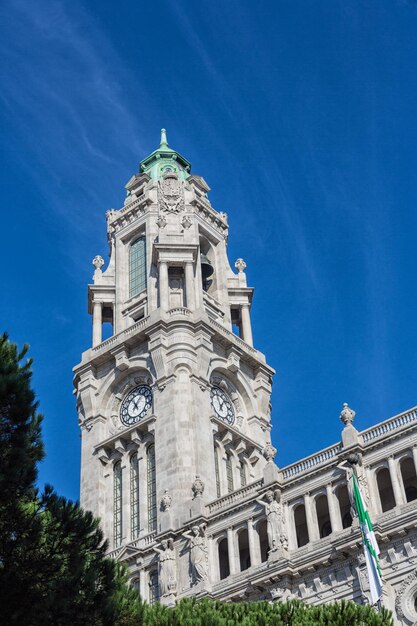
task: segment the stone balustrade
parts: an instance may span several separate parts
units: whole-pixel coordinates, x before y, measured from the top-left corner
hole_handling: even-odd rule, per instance
[[[104,341],[94,348],[92,348],[92,352],[96,353],[108,348],[108,347],[125,338],[136,332],[146,325],[149,320],[149,315],[126,329]]]

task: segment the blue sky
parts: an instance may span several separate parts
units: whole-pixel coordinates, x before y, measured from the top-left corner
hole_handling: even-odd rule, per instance
[[[41,467],[40,482],[51,482],[63,495],[78,499],[79,437],[72,386],[72,368],[90,342],[91,324],[87,311],[87,285],[92,275],[91,259],[98,253],[107,258],[104,211],[123,205],[125,183],[136,170],[139,161],[157,146],[160,127],[167,127],[169,144],[187,157],[212,188],[210,199],[215,208],[230,214],[229,256],[232,262],[241,255],[246,261],[249,285],[256,287],[252,315],[255,343],[276,370],[273,398],[273,441],[278,449],[277,462],[282,466],[339,440],[341,424],[337,418],[345,400],[357,411],[356,425],[359,430],[417,404],[417,275],[416,271],[417,193],[417,3],[403,0],[223,0],[141,2],[3,0],[0,10],[0,91],[2,150],[1,190],[2,220],[0,324],[17,343],[29,342],[35,362],[34,384],[43,410],[47,457]]]

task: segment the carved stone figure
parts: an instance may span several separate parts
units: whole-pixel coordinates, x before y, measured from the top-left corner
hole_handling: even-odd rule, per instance
[[[159,554],[158,571],[158,578],[160,594],[162,597],[171,595],[176,593],[177,582],[176,581],[176,566],[174,546],[172,538],[161,542],[161,548],[154,547],[155,551]]]
[[[169,495],[168,490],[165,490],[164,494],[162,497],[161,501],[161,505],[162,511],[168,511],[170,508],[172,501],[172,497]]]
[[[367,481],[363,473],[363,468],[361,465],[361,455],[352,452],[345,460],[338,464],[339,469],[340,469],[346,473],[346,484],[349,496],[351,506],[350,513],[353,520],[357,517],[354,499],[353,480],[354,466],[356,469],[356,474],[362,497],[366,505],[369,506],[369,489]]]
[[[269,552],[275,552],[280,546],[284,547],[285,543],[281,541],[281,537],[283,528],[282,509],[280,502],[280,493],[278,489],[274,492],[268,490],[265,494],[266,501],[258,498],[256,501],[264,507],[267,519],[267,527],[268,541],[270,549]]]
[[[272,462],[276,456],[277,450],[271,443],[267,443],[263,450],[263,455],[267,462]]]
[[[187,531],[182,535],[190,541],[190,560],[192,569],[193,579],[195,583],[207,580],[209,567],[207,541],[205,532],[206,524],[202,524],[199,526],[193,526],[191,531]]]

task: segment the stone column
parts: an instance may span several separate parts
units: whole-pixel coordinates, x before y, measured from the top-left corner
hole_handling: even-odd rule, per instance
[[[397,468],[397,463],[393,457],[389,457],[388,462],[390,475],[394,494],[395,501],[397,506],[405,503],[405,501],[401,487],[398,479]]]
[[[220,580],[219,554],[218,553],[218,545],[213,536],[208,536],[209,567],[209,582],[215,582]]]
[[[102,339],[102,302],[93,301],[93,322],[92,343],[92,347],[94,347],[101,343]]]
[[[167,311],[169,307],[169,294],[168,271],[168,265],[166,261],[159,261],[159,289],[160,307],[162,311]]]
[[[247,521],[248,539],[250,559],[251,566],[257,566],[260,562],[258,551],[256,549],[256,545],[254,533],[253,523],[253,519],[251,518]]]
[[[250,317],[249,305],[244,303],[241,307],[242,331],[244,341],[253,347],[253,342]]]
[[[234,540],[234,533],[233,528],[228,528],[227,531],[228,550],[230,575],[237,574],[236,554]]]
[[[227,477],[226,470],[226,452],[223,445],[216,446],[217,450],[219,471],[220,485],[220,489],[221,497],[228,493]]]
[[[195,292],[194,277],[193,264],[190,260],[185,263],[185,272],[186,292],[186,296],[187,308],[191,310],[195,310]]]
[[[146,570],[142,567],[139,573],[139,590],[141,598],[145,600],[149,600],[149,587],[147,583],[147,574]]]
[[[412,449],[413,456],[415,468],[415,469],[417,475],[417,448],[415,445]]]
[[[369,500],[370,498],[369,507],[370,513],[374,515],[379,515],[382,511],[381,502],[378,488],[376,482],[375,470],[372,470],[369,466],[366,469],[366,476],[368,484],[369,490]]]
[[[298,548],[297,538],[296,533],[295,526],[294,509],[294,505],[290,508],[287,503],[284,507],[284,513],[286,520],[286,525],[288,537],[289,545],[289,550],[294,550]]]
[[[326,487],[327,496],[329,511],[332,532],[337,532],[342,530],[342,523],[339,504],[337,498],[332,487],[329,483]]]
[[[314,501],[309,494],[305,494],[304,498],[306,517],[309,539],[310,542],[315,541],[319,539],[319,532],[317,519],[317,515],[313,509],[314,505]]]

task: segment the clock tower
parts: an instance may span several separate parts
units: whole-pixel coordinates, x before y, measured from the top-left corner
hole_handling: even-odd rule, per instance
[[[79,421],[82,435],[81,506],[100,518],[111,555],[127,563],[133,582],[150,602],[157,598],[168,604],[181,596],[209,593],[222,567],[232,571],[235,557],[231,543],[222,565],[221,546],[214,536],[221,531],[216,513],[216,503],[242,498],[248,489],[276,479],[270,435],[270,400],[272,369],[266,364],[265,357],[253,347],[250,313],[253,289],[247,286],[244,261],[238,258],[232,271],[227,256],[228,221],[226,213],[214,210],[208,198],[209,186],[202,177],[191,172],[191,163],[168,145],[164,129],[159,147],[140,163],[139,169],[126,184],[127,193],[123,208],[106,211],[109,260],[106,268],[102,257],[95,256],[93,282],[88,287],[88,308],[92,318],[92,344],[74,370]]]

